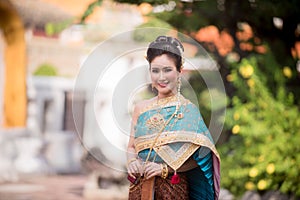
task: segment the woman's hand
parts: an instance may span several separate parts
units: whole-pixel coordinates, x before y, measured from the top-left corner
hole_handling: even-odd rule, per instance
[[[144,173],[144,177],[145,175],[146,179],[149,179],[155,176],[161,176],[162,171],[161,164],[160,164],[153,162],[148,162],[145,164]]]
[[[136,174],[141,174],[142,176],[142,164],[140,160],[133,160],[135,161],[130,161],[132,162],[128,163],[128,174],[132,177],[137,178],[133,175]]]

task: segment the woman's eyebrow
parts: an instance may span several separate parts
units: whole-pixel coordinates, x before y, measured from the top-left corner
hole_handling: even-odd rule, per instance
[[[172,66],[167,65],[169,66],[165,66],[157,64],[153,64],[152,66],[151,64],[151,67],[155,67],[159,68],[162,67],[162,69],[168,68],[172,68]]]

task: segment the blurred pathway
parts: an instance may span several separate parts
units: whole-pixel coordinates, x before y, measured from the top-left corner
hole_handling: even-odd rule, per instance
[[[0,184],[0,200],[84,200],[83,194],[84,186],[87,180],[87,177],[82,175],[58,175],[56,176],[35,176],[29,177],[25,179],[25,178],[15,183],[4,183]]]

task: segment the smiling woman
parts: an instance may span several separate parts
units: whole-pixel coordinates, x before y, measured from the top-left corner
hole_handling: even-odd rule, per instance
[[[152,88],[158,90],[158,97],[156,98],[161,98],[169,96],[176,94],[177,90],[177,85],[181,78],[180,75],[182,68],[183,60],[182,56],[184,49],[181,43],[175,38],[161,36],[156,39],[156,41],[151,43],[147,51],[147,59],[149,63],[150,67],[150,71],[152,83]]]
[[[174,60],[166,54],[162,54],[164,55],[158,56],[152,61],[150,71],[152,83],[152,87],[155,87],[158,91],[158,98],[162,98],[170,96],[175,94],[176,92],[177,86],[177,82],[179,78],[179,73],[176,69],[176,67],[174,63]]]
[[[202,199],[209,200],[218,199],[219,191],[219,156],[209,132],[197,107],[187,99],[180,94],[181,80],[181,73],[183,61],[183,47],[179,40],[175,38],[166,36],[160,36],[149,45],[147,52],[147,59],[149,63],[149,67],[152,85],[157,91],[157,96],[150,99],[139,102],[135,107],[132,118],[132,126],[127,155],[128,163],[128,178],[131,183],[129,191],[129,199],[140,199],[144,200],[161,199]]]

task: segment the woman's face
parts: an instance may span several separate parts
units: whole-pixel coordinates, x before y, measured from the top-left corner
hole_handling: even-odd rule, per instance
[[[179,73],[176,69],[175,61],[167,56],[166,54],[162,54],[161,56],[158,56],[154,58],[150,64],[150,74],[151,76],[152,84],[158,91],[158,97],[162,98],[170,96],[176,94],[177,86],[177,82],[179,74]]]

